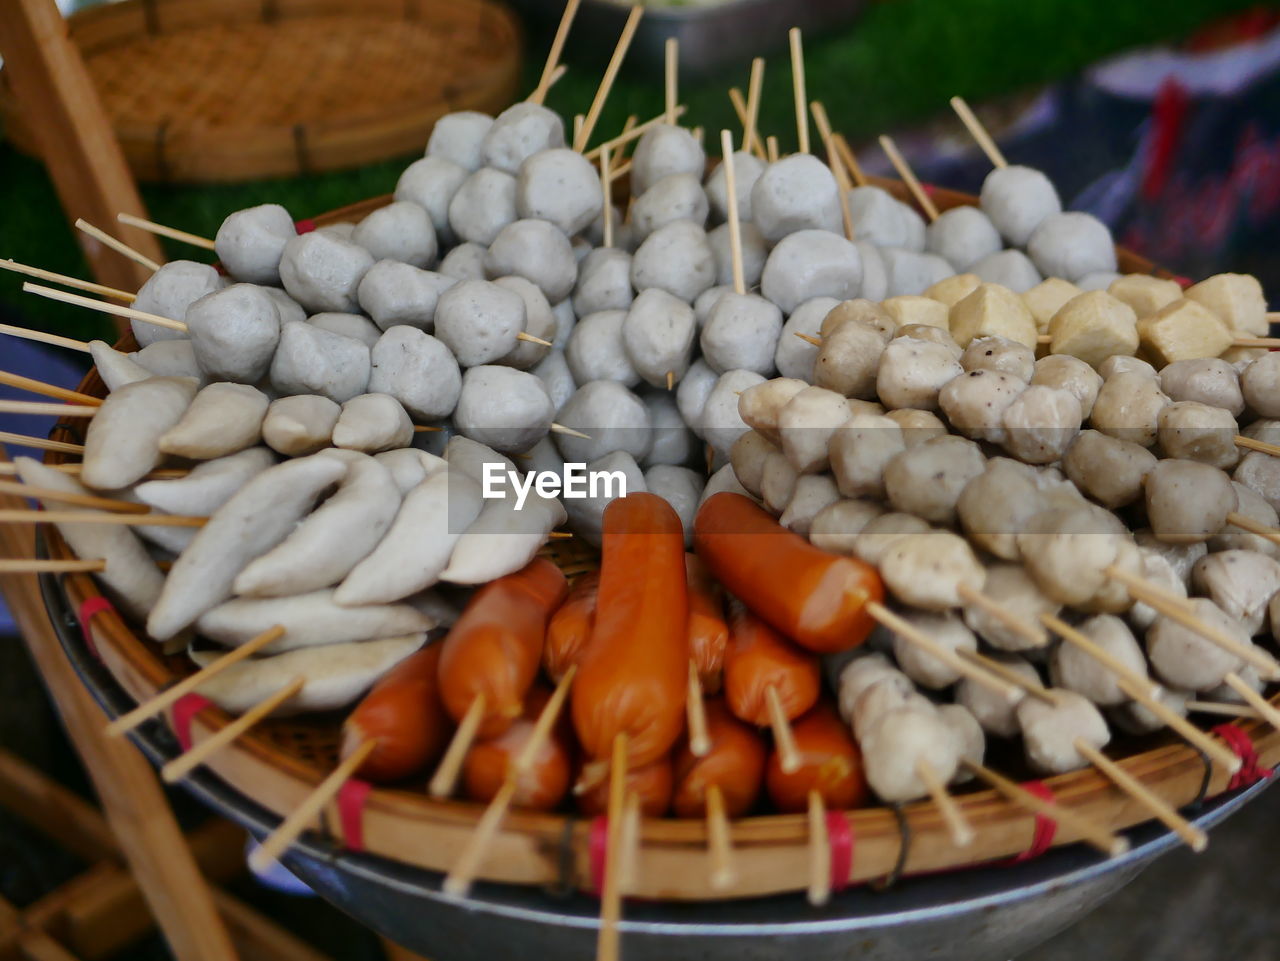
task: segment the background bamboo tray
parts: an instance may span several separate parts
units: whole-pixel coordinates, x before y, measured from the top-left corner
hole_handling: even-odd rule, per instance
[[[739,879],[732,891],[712,891],[707,878],[707,839],[704,820],[646,819],[641,828],[636,897],[681,901],[699,901],[760,896],[804,890],[809,882],[809,836],[806,815],[761,815],[732,822]],[[933,802],[910,804],[896,811],[882,807],[846,812],[858,844],[847,881],[869,882],[898,871],[909,874],[976,866],[1014,856],[1031,848],[1037,832],[1037,819],[989,790],[968,790],[955,797],[978,835],[972,845],[958,849]],[[234,788],[281,817],[294,809],[334,766],[341,713],[265,722],[212,756],[205,767]],[[362,812],[363,851],[434,871],[446,871],[460,855],[484,808],[477,803],[428,799],[423,783],[371,790]],[[484,880],[531,885],[556,885],[568,876],[579,889],[592,888],[591,823],[562,815],[512,811],[479,870]],[[1220,767],[1208,771],[1200,753],[1164,732],[1143,738],[1123,738],[1110,752],[1127,772],[1177,808],[1228,790],[1231,778]],[[194,670],[184,656],[166,657],[110,608],[83,625],[105,667],[134,700],[145,700]],[[1109,829],[1118,830],[1149,820],[1149,813],[1094,769],[1044,778],[1058,803]],[[1280,763],[1280,733],[1259,721],[1235,722],[1252,739],[1263,766]],[[102,594],[90,574],[71,574],[61,577],[62,588],[73,609]],[[190,741],[197,744],[233,720],[217,707],[207,707],[190,720]],[[314,218],[320,224],[357,220],[391,199],[382,196]],[[556,545],[555,559],[571,574],[591,567],[595,558],[580,548]],[[1120,270],[1171,276],[1135,254],[1119,249]],[[975,201],[975,197],[936,189],[933,198],[941,209]],[[46,534],[51,558],[75,556],[52,528]],[[93,369],[79,387],[86,393],[104,397],[106,387]],[[1054,846],[1081,840],[1067,824],[1058,824]],[[1016,766],[1016,753],[995,745],[998,767]],[[80,440],[73,423],[63,421],[53,435],[66,440]],[[909,201],[898,181],[878,180],[877,184]],[[337,834],[338,819],[325,817],[324,828]],[[65,455],[49,454],[49,462],[61,462]],[[129,336],[120,349],[134,349]]]
[[[67,21],[70,33],[83,55],[135,176],[142,181],[221,182],[312,173],[361,165],[422,150],[434,122],[444,113],[468,108],[496,113],[514,99],[520,66],[521,36],[516,20],[506,8],[485,0],[127,0],[78,12]],[[7,83],[0,83],[0,117],[13,141],[24,151],[34,152],[33,139]]]

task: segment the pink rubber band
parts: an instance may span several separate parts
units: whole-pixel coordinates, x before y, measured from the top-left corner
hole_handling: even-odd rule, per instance
[[[851,822],[842,812],[829,811],[826,815],[826,821],[830,850],[831,879],[830,884],[833,891],[838,892],[848,887],[854,861],[854,848],[855,840]]]
[[[598,816],[591,821],[588,839],[590,878],[592,893],[599,898],[602,894],[607,862],[608,822],[607,816]]]
[[[345,847],[353,851],[364,851],[363,824],[363,816],[364,808],[373,786],[367,781],[352,779],[345,782],[337,794],[336,801],[337,809],[343,835]]]
[[[189,751],[192,743],[191,732],[192,720],[198,713],[207,707],[211,706],[211,702],[199,694],[189,693],[180,698],[172,707],[172,722],[175,736],[183,752]]]
[[[309,219],[304,219],[295,222],[295,231],[300,235],[312,232],[317,229],[316,221]]]
[[[1038,814],[1035,818],[1035,827],[1031,844],[1027,849],[1011,859],[1009,863],[1021,863],[1041,856],[1051,847],[1057,831],[1057,820]],[[1028,792],[1050,803],[1055,803],[1055,797],[1052,791],[1043,781],[1033,780],[1020,785]]]
[[[79,606],[77,614],[83,637],[86,645],[96,660],[101,660],[93,635],[91,623],[93,618],[98,614],[115,610],[112,604],[106,597],[99,595],[88,598]]]

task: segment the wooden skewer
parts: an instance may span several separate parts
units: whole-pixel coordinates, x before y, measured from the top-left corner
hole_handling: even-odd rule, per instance
[[[797,127],[798,149],[800,153],[810,153],[805,72],[801,33],[800,29],[793,27],[788,32],[793,80],[794,103]]]
[[[722,129],[721,142],[725,179],[727,218],[729,233],[733,283],[735,293],[742,295],[746,293],[741,236],[740,217],[737,201],[733,138],[730,131]]]
[[[744,148],[755,152],[762,160],[765,156],[765,147],[759,136],[758,123],[765,64],[764,58],[756,57],[752,61],[746,104],[746,123],[744,129]]]
[[[690,752],[696,757],[703,757],[709,753],[711,746],[707,725],[702,689],[696,665],[691,659],[689,663],[686,702],[686,710]]]
[[[906,185],[921,208],[926,214],[930,221],[936,220],[939,214],[936,206],[923,188],[909,165],[899,151],[891,137],[882,134],[879,138],[879,143],[897,172]]]
[[[268,869],[301,834],[312,820],[337,793],[368,756],[376,746],[376,740],[370,739],[361,744],[330,773],[294,811],[290,813],[249,857],[250,868],[259,873]]]
[[[1044,687],[1038,680],[1033,680],[1025,677],[1007,665],[976,651],[958,650],[959,655],[1020,689],[1028,695],[1056,707],[1060,702],[1053,691]]]
[[[1237,512],[1231,512],[1226,517],[1227,522],[1258,536],[1280,545],[1280,530],[1272,529],[1248,516]]]
[[[820,792],[816,790],[810,790],[808,794],[809,866],[809,875],[808,900],[811,905],[820,906],[825,904],[829,901],[831,890],[831,864],[830,841],[826,818],[825,803]]]
[[[1237,435],[1234,439],[1236,445],[1248,449],[1262,452],[1274,456],[1280,456],[1280,445],[1271,444],[1241,435]]]
[[[1280,348],[1280,338],[1266,338],[1238,337],[1233,340],[1233,346],[1255,348],[1262,348],[1271,349]],[[1273,323],[1278,322],[1272,314],[1268,314],[1269,322]]]
[[[588,151],[583,155],[588,159],[595,159],[599,156],[601,148],[606,145],[614,149],[618,148],[640,138],[651,128],[666,123],[666,114],[664,113],[641,124],[634,126],[629,130]],[[687,110],[687,106],[681,105],[676,112],[678,117],[683,115]]]
[[[1274,728],[1280,731],[1280,711],[1265,698],[1248,685],[1236,672],[1229,672],[1224,680],[1257,714],[1263,720]]]
[[[867,184],[866,177],[848,143],[843,134],[835,133],[833,139],[837,150],[855,184],[860,187]]]
[[[625,793],[622,835],[620,840],[621,852],[621,864],[619,872],[619,887],[624,894],[635,890],[637,886],[637,866],[641,821],[641,805],[639,796],[635,791]]]
[[[91,353],[88,343],[54,334],[0,323],[0,334],[4,334],[29,341],[45,343],[86,353]]]
[[[466,756],[474,740],[485,712],[485,695],[481,693],[475,696],[458,726],[448,747],[428,786],[429,793],[434,797],[446,797],[452,794]]]
[[[523,748],[512,763],[513,776],[518,776],[529,771],[535,763],[539,752],[543,744],[549,736],[562,710],[577,671],[577,664],[573,664],[562,676],[543,708]]]
[[[664,86],[666,123],[674,125],[676,121],[675,112],[678,101],[678,77],[679,41],[675,36],[666,38],[664,51],[665,57]]]
[[[1013,703],[1021,699],[1022,693],[1019,689],[961,657],[955,652],[941,645],[917,627],[876,601],[867,602],[866,608],[871,617],[908,642],[913,644],[954,670]]]
[[[1121,790],[1141,805],[1176,834],[1194,851],[1198,853],[1204,850],[1208,843],[1207,834],[1178,814],[1176,810],[1085,739],[1077,737],[1073,742],[1076,751],[1088,760]]]
[[[800,769],[802,761],[790,722],[785,713],[778,690],[774,685],[769,685],[765,690],[766,706],[782,773],[790,774]]]
[[[174,479],[187,476],[191,471],[184,469],[167,468],[154,470],[145,475],[140,480],[147,480]],[[77,462],[51,465],[44,465],[56,471],[75,476],[81,473],[83,464]],[[0,462],[0,476],[7,477],[14,477],[19,475],[15,464]]]
[[[548,91],[553,83],[552,77],[557,69],[566,39],[579,6],[580,0],[568,0],[552,42],[539,83],[527,100],[537,104],[542,104]]]
[[[612,247],[614,239],[613,224],[611,159],[610,150],[607,144],[602,147],[600,158],[600,176],[603,201],[603,246],[607,248]]]
[[[584,439],[591,440],[591,436],[581,432],[558,423],[553,422],[550,426],[549,430],[553,432]]]
[[[975,835],[973,829],[955,801],[947,791],[941,779],[927,760],[922,758],[917,761],[916,772],[947,825],[953,844],[958,847],[965,847],[972,843]]]
[[[810,105],[827,157],[828,164],[837,182],[845,239],[853,240],[855,231],[851,207],[848,194],[852,187],[847,172],[840,160],[836,149],[828,117],[822,103],[815,100]]]
[[[628,738],[626,732],[618,732],[613,741],[608,803],[605,875],[602,887],[600,925],[597,944],[597,961],[619,961],[619,935],[618,926],[621,916],[621,892],[622,846],[626,776],[628,764]]]
[[[214,241],[204,237],[178,229],[170,227],[126,213],[117,213],[118,222],[147,231],[154,234],[175,240],[210,251],[216,250]]]
[[[209,518],[150,513],[132,514],[108,512],[97,513],[70,511],[18,510],[0,510],[0,523],[81,523],[135,526],[203,527]]]
[[[84,507],[130,514],[149,514],[152,508],[148,505],[87,494],[61,491],[9,481],[0,481],[0,493],[11,494],[33,499],[63,503]]]
[[[103,403],[102,399],[42,381],[6,371],[0,371],[0,384],[68,402],[90,406],[99,406]]]
[[[46,402],[0,400],[0,413],[17,414],[27,414],[39,416],[74,417],[83,417],[87,418],[95,416],[99,410],[99,406],[70,405]]]
[[[1079,835],[1082,839],[1110,857],[1115,857],[1128,851],[1130,847],[1128,840],[1109,831],[1064,806],[1045,800],[983,765],[968,759],[962,759],[961,764],[1010,801],[1031,812],[1054,821]]]
[[[955,96],[950,99],[950,104],[979,146],[987,156],[994,167],[1001,168],[1008,166],[1007,161],[999,148],[963,98]]]
[[[711,865],[710,876],[710,884],[713,890],[723,891],[731,887],[736,879],[736,872],[734,868],[730,824],[725,810],[723,794],[718,784],[712,784],[706,788],[705,798],[708,847]]]
[[[238,738],[256,724],[303,689],[306,678],[297,676],[286,686],[264,699],[211,736],[193,746],[183,754],[165,764],[161,769],[162,778],[167,784],[180,780],[214,754]]]
[[[1049,638],[1041,625],[1028,621],[1009,610],[990,597],[962,582],[957,589],[961,598],[979,608],[1010,630],[1016,633],[1034,646],[1043,647],[1048,644]]]
[[[155,695],[107,725],[106,732],[109,736],[121,736],[146,720],[165,710],[181,698],[234,664],[246,659],[285,634],[285,628],[280,625],[275,625],[244,644],[224,654],[198,671]]]
[[[69,443],[4,431],[0,431],[0,443],[5,443],[37,449],[73,454],[83,454],[84,450],[83,445]]]
[[[1185,600],[1169,593],[1135,574],[1112,565],[1103,570],[1105,574],[1125,584],[1131,595],[1236,657],[1256,668],[1265,679],[1280,677],[1280,665],[1261,649],[1251,645],[1246,646],[1224,631],[1197,618],[1186,606]]]
[[[443,427],[428,425],[413,425],[413,429],[415,433],[434,432],[439,432],[443,430]]]
[[[743,128],[743,149],[751,150],[752,148],[748,141],[748,129],[749,119],[747,102],[739,88],[733,87],[729,89],[728,95],[739,123]]]
[[[666,389],[669,391],[673,390],[675,386],[675,376],[674,371],[667,371],[665,376],[666,382]]]
[[[84,233],[131,260],[149,269],[154,272],[159,270],[161,265],[128,245],[81,218],[75,221],[75,227]]]
[[[1189,743],[1232,773],[1240,769],[1241,761],[1234,753],[1161,702],[1153,692],[1156,685],[1136,674],[1081,632],[1053,615],[1043,614],[1042,621],[1066,641],[1082,649],[1115,675],[1118,685],[1125,694],[1146,708],[1167,726]]]
[[[550,347],[554,345],[549,341],[529,334],[522,331],[516,334],[516,339],[522,341],[534,343],[541,346]]]
[[[572,136],[573,142],[577,141],[581,133],[585,120],[585,116],[581,114],[575,114],[572,121]]]
[[[821,338],[801,332],[793,332],[795,336],[814,346],[821,347],[823,342]]]
[[[592,103],[588,111],[583,127],[572,146],[575,151],[582,152],[589,141],[602,109],[626,54],[644,10],[643,6],[635,5],[631,10]],[[664,120],[668,117],[669,113],[664,113]]]
[[[33,293],[46,298],[84,307],[104,313],[133,319],[174,330],[187,331],[187,325],[182,322],[122,305],[111,304],[67,292],[30,283],[25,281],[21,290],[28,293]]]
[[[771,135],[766,138],[766,156],[769,163],[772,164],[778,162],[780,155],[778,140],[776,136]]]
[[[1196,700],[1189,700],[1184,703],[1188,711],[1192,712],[1239,718],[1258,719],[1259,715],[1257,711],[1248,706],[1229,703],[1208,702]]]
[[[109,297],[131,303],[136,299],[136,295],[126,291],[70,276],[19,263],[11,259],[0,259],[0,269],[8,270],[13,272],[46,280],[66,286]]]
[[[0,559],[0,574],[76,573],[95,573],[104,571],[107,565],[105,560],[39,560],[17,559]]]

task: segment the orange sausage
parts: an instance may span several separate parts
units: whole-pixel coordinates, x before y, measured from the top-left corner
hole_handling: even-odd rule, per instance
[[[467,754],[463,770],[463,782],[466,795],[473,800],[488,802],[496,795],[506,779],[509,768],[523,750],[534,728],[537,719],[550,697],[550,690],[536,685],[528,694],[524,713],[505,732],[493,739],[476,743]],[[570,784],[572,744],[570,735],[565,724],[556,724],[539,749],[531,767],[518,779],[512,802],[515,807],[545,811],[555,809],[566,795]]]
[[[705,706],[711,750],[704,757],[694,757],[686,742],[674,758],[675,791],[673,799],[674,812],[678,817],[691,818],[703,817],[706,812],[706,793],[711,786],[717,786],[722,793],[726,814],[730,817],[739,817],[750,811],[758,798],[763,782],[767,752],[764,740],[757,729],[734,718],[720,698],[708,699]]]
[[[543,655],[543,667],[550,678],[558,683],[572,664],[577,663],[589,638],[594,619],[600,575],[598,570],[583,575],[572,585],[565,600],[553,615],[549,623]]]
[[[642,813],[648,817],[660,817],[666,814],[670,807],[673,788],[673,774],[671,758],[668,754],[644,766],[628,770],[625,780],[625,791],[627,795],[638,795]],[[606,778],[576,797],[578,808],[584,815],[595,816],[607,814],[609,791],[609,782]]]
[[[808,808],[808,795],[811,790],[817,790],[830,810],[845,810],[865,805],[871,793],[864,775],[861,754],[848,728],[831,705],[824,701],[793,724],[793,732],[801,760],[801,767],[793,774],[783,774],[776,750],[769,757],[766,774],[767,791],[775,806],[784,813],[802,812]]]
[[[438,675],[442,644],[429,644],[401,662],[373,686],[343,723],[340,754],[344,759],[366,740],[375,739],[376,746],[356,772],[356,776],[377,783],[401,780],[429,766],[439,758],[452,735],[453,725],[441,702]]]
[[[788,719],[794,719],[808,711],[817,701],[820,690],[820,664],[815,656],[791,643],[741,604],[731,603],[729,644],[726,653],[724,671],[724,694],[728,707],[737,718],[760,727],[768,726],[770,721],[766,691],[770,686],[777,690],[784,713]]]
[[[687,632],[688,611],[682,525],[676,513],[662,497],[642,492],[614,500],[604,511],[601,574],[595,622],[572,691],[572,717],[579,740],[589,758],[601,761],[609,758],[616,734],[627,733],[629,767],[640,767],[667,753],[683,730],[689,655]]]
[[[688,631],[690,650],[704,692],[713,694],[720,691],[724,656],[728,641],[728,629],[725,619],[721,591],[703,562],[694,554],[685,554],[689,604]]]
[[[488,740],[504,732],[522,713],[525,696],[538,673],[548,620],[565,595],[567,586],[564,576],[554,564],[545,558],[536,558],[523,569],[486,584],[475,593],[445,639],[439,666],[441,692],[445,708],[455,721],[461,721],[477,695],[485,695],[484,710],[477,737]]]
[[[867,638],[875,624],[866,611],[867,601],[884,599],[883,583],[873,568],[853,558],[835,555],[812,546],[804,538],[785,529],[750,499],[734,492],[723,492],[710,497],[696,515],[694,541],[696,551],[727,590],[745,601],[765,621],[804,647],[823,654],[855,648]]]

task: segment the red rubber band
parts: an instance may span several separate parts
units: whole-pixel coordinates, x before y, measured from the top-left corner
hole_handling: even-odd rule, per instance
[[[358,852],[364,850],[363,826],[363,815],[364,807],[373,788],[369,782],[357,779],[349,779],[340,789],[336,797],[336,804],[345,846],[347,849]]]
[[[1057,831],[1057,820],[1037,813],[1035,820],[1035,827],[1031,844],[1026,850],[1015,856],[1008,863],[1012,864],[1025,862],[1041,856],[1051,847]],[[1041,780],[1032,780],[1021,785],[1026,791],[1050,803],[1055,803],[1054,792]]]
[[[1251,785],[1272,776],[1274,769],[1262,767],[1259,763],[1258,754],[1251,738],[1244,730],[1231,723],[1224,723],[1211,729],[1213,734],[1217,734],[1242,761],[1242,767],[1231,777],[1226,790],[1233,790]]]
[[[1188,277],[1180,275],[1178,275],[1173,278],[1183,289],[1190,287],[1193,283],[1192,279]]]
[[[112,604],[106,597],[99,595],[88,598],[79,605],[77,615],[84,640],[91,653],[97,660],[101,661],[92,632],[91,621],[98,614],[115,610]]]
[[[317,229],[316,221],[309,219],[303,219],[295,222],[295,231],[300,235],[312,232]]]
[[[591,821],[588,839],[590,881],[593,894],[598,897],[602,896],[607,859],[608,827],[608,816],[598,816]]]
[[[192,743],[191,730],[192,720],[199,712],[212,705],[210,701],[197,693],[189,693],[180,698],[172,707],[172,720],[175,736],[183,752],[189,751]]]
[[[842,812],[829,811],[826,815],[826,823],[830,848],[831,888],[833,892],[843,891],[848,885],[854,862],[854,850],[855,840],[851,822]]]

